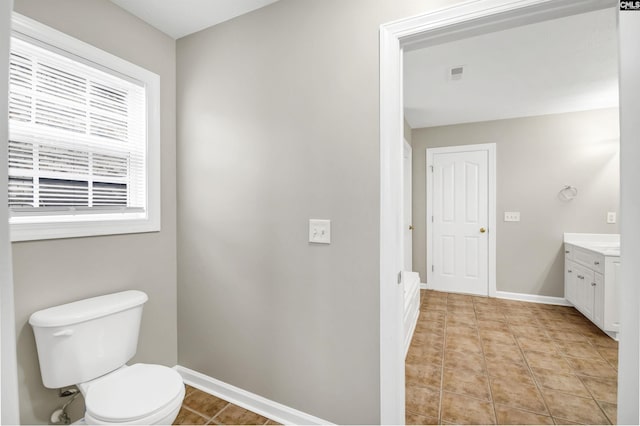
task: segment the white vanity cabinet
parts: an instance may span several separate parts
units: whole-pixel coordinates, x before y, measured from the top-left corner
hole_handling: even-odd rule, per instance
[[[572,243],[565,242],[565,298],[578,310],[601,329],[614,336],[619,330],[617,285],[620,261],[619,254],[619,247],[617,254],[611,245],[597,244],[591,241],[587,242],[576,241]]]

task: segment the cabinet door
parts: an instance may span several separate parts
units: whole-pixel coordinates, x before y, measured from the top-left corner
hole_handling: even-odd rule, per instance
[[[593,317],[594,295],[594,290],[591,284],[593,282],[594,276],[593,271],[579,264],[575,264],[573,269],[576,276],[576,301],[575,305],[585,316],[591,320]]]
[[[575,263],[565,257],[565,276],[564,280],[565,286],[565,297],[567,301],[576,306],[576,284]]]
[[[592,282],[594,298],[593,319],[594,323],[601,328],[604,328],[604,320],[605,298],[605,287],[604,276],[599,273],[595,273],[593,282]]]

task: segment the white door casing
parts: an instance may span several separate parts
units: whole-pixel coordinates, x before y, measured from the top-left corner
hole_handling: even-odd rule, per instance
[[[403,253],[404,263],[404,271],[412,271],[412,236],[413,232],[412,219],[412,147],[405,139],[404,143],[403,172],[403,192],[404,196],[403,205],[404,229],[404,249]]]
[[[431,149],[427,151],[428,165],[427,203],[431,214],[427,218],[428,251],[431,255],[431,269],[427,283],[429,288],[435,290],[488,296],[489,292],[489,236],[494,230],[489,228],[489,150],[487,146],[477,146],[472,145],[464,147],[451,147]]]
[[[380,420],[382,424],[402,424],[405,420],[404,358],[402,348],[402,294],[398,289],[398,273],[402,268],[402,221],[399,196],[402,192],[402,165],[403,107],[402,56],[405,49],[417,48],[477,34],[600,9],[618,6],[615,0],[477,0],[462,3],[380,25],[380,283]],[[621,46],[621,80],[627,90],[621,98],[621,145],[630,151],[629,162],[638,161],[633,147],[635,124],[631,112],[628,119],[623,111],[632,111],[640,98],[635,90],[638,81],[633,72],[640,62],[635,54],[633,41],[636,30],[631,22],[640,18],[639,14],[627,13],[624,21],[628,43]],[[619,382],[624,392],[618,392],[621,417],[629,423],[637,423],[637,405],[638,395],[637,374],[622,374],[623,369],[628,373],[637,372],[637,328],[630,318],[637,318],[637,297],[621,317],[621,326],[626,323],[631,329],[626,331],[635,336],[634,344],[621,345],[620,375],[626,383]],[[622,212],[633,212],[636,207],[631,201],[635,190],[630,184],[631,191],[621,191]],[[489,261],[489,296],[495,296],[495,264]],[[635,171],[630,167],[622,170],[622,178],[632,183]],[[630,274],[622,277],[621,284],[628,292],[632,282]],[[489,252],[495,251],[495,231],[489,235]],[[638,231],[631,225],[625,231],[631,233]],[[495,189],[495,177],[488,190]],[[638,216],[627,213],[626,217]],[[489,229],[495,229],[495,223]]]

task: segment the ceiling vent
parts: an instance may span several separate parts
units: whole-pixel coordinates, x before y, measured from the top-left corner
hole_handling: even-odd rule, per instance
[[[449,76],[450,80],[461,80],[463,76],[464,70],[464,66],[456,66],[449,69]]]

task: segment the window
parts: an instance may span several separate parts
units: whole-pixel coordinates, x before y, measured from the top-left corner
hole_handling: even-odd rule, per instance
[[[8,193],[12,241],[154,231],[160,230],[159,175],[159,77],[155,74],[22,16],[15,14],[13,21],[9,77]]]

